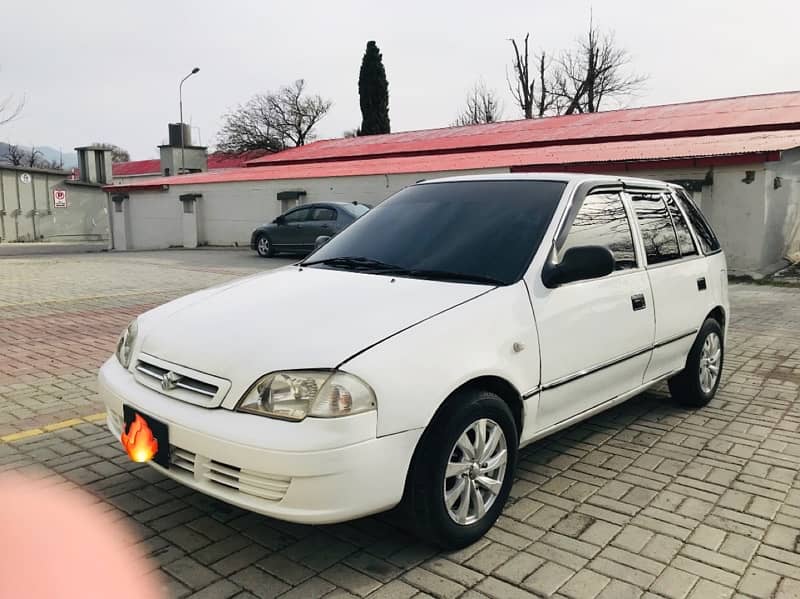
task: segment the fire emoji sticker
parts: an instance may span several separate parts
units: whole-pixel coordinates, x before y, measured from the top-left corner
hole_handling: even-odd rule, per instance
[[[135,462],[146,462],[151,460],[155,456],[158,451],[158,443],[147,423],[139,414],[136,414],[128,429],[127,433],[123,431],[121,435],[121,441],[131,460]]]

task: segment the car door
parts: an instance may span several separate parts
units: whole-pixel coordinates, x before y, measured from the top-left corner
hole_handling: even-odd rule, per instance
[[[652,380],[682,369],[696,334],[710,309],[708,264],[698,250],[684,214],[670,191],[631,190],[629,193],[643,243],[649,277],[654,296],[655,331],[653,355],[645,376],[645,380]]]
[[[332,237],[337,231],[337,220],[339,216],[336,209],[325,206],[313,208],[309,221],[306,224],[306,228],[303,241],[309,248],[313,248],[316,238],[323,235]]]
[[[283,215],[283,218],[277,223],[275,236],[273,243],[277,249],[286,249],[284,250],[297,249],[303,246],[304,231],[303,228],[311,213],[312,208],[306,207],[301,207],[290,211]]]
[[[654,326],[651,291],[646,272],[635,245],[629,204],[624,203],[620,188],[604,188],[591,191],[582,199],[578,196],[563,229],[557,236],[555,251],[558,259],[570,247],[597,245],[607,247],[615,257],[615,271],[605,277],[573,282],[549,289],[537,282],[532,300],[541,346],[541,385],[535,428],[540,431],[557,425],[641,386],[652,349]]]

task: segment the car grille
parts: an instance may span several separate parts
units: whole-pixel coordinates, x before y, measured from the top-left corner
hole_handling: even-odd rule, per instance
[[[176,474],[181,470],[181,476],[188,476],[199,482],[204,482],[213,486],[221,487],[228,491],[277,502],[283,499],[291,482],[291,477],[268,474],[240,468],[236,466],[217,461],[191,452],[173,445],[171,446],[170,467]]]
[[[205,407],[217,407],[222,401],[230,386],[229,381],[203,373],[197,372],[142,353],[137,362],[135,368],[135,376],[138,382],[158,392],[182,401]]]

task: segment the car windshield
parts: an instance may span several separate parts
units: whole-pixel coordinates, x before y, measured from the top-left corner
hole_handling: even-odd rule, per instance
[[[372,210],[309,257],[303,264],[325,267],[437,279],[480,283],[509,284],[520,279],[539,245],[565,187],[566,182],[535,180],[481,180],[419,184],[402,190]]]

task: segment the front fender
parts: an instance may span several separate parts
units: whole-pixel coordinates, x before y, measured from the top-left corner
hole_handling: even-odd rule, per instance
[[[497,288],[395,335],[344,363],[341,368],[360,377],[371,385],[376,394],[378,405],[378,436],[426,427],[441,404],[453,391],[469,381],[482,376],[495,376],[506,380],[523,394],[538,386],[540,373],[538,336],[527,290],[523,282],[509,286]],[[528,402],[535,402],[537,395],[523,403],[523,423],[529,423],[536,412]]]

